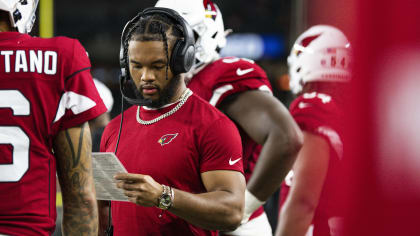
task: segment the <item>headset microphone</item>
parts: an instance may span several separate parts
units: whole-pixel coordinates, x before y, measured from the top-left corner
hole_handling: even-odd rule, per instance
[[[121,74],[120,79],[120,89],[123,99],[124,99],[129,103],[133,105],[142,106],[151,106],[153,101],[151,99],[147,99],[142,96],[137,88],[134,83],[133,80],[124,78],[123,78]]]

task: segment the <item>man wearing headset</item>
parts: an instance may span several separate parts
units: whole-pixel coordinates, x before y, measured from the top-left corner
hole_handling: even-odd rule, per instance
[[[196,38],[196,46],[195,63],[189,73],[190,80],[187,86],[198,95],[223,112],[234,122],[240,131],[243,147],[243,159],[245,176],[247,181],[247,188],[245,198],[244,218],[241,226],[233,232],[222,232],[229,235],[248,236],[260,235],[258,236],[272,235],[272,230],[262,206],[264,202],[280,184],[292,166],[301,145],[301,131],[283,104],[272,95],[270,83],[263,69],[251,60],[244,58],[229,57],[221,58],[219,52],[226,43],[226,35],[220,10],[211,0],[159,0],[155,5],[159,7],[167,7],[178,11],[192,27]]]
[[[114,152],[129,173],[116,174],[117,187],[123,189],[130,202],[112,202],[111,207],[114,235],[217,235],[216,230],[233,230],[240,224],[243,212],[245,183],[243,174],[241,140],[235,126],[226,116],[186,88],[183,73],[190,69],[194,56],[194,41],[191,28],[175,11],[164,8],[148,8],[127,23],[122,36],[120,59],[122,69],[121,90],[124,97],[133,106],[111,121],[104,131],[101,143],[101,152]],[[100,232],[103,233],[108,223],[105,204],[100,204]]]

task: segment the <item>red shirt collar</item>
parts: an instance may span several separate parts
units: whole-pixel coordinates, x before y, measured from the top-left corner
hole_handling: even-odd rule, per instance
[[[25,35],[27,34],[22,34],[18,32],[12,31],[8,31],[10,32],[0,32],[0,40],[5,40],[12,39],[20,37],[24,35]]]

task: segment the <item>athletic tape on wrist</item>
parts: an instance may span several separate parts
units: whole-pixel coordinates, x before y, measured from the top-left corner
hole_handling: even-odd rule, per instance
[[[257,209],[265,203],[265,201],[261,201],[250,192],[249,192],[247,188],[245,191],[245,200],[244,215],[242,223],[243,223],[247,222],[249,218],[256,209]]]

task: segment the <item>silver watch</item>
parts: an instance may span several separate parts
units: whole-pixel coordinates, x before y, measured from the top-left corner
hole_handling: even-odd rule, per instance
[[[163,191],[161,195],[158,199],[158,208],[165,210],[167,210],[172,206],[173,202],[173,194],[174,196],[173,190],[171,187],[164,185],[162,185],[163,189]]]

